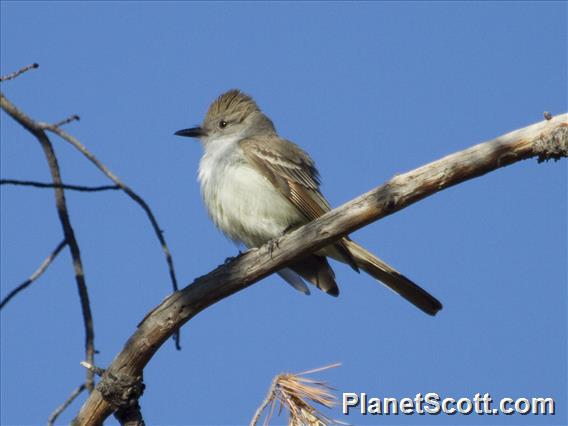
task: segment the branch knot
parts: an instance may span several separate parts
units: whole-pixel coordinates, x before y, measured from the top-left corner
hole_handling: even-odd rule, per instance
[[[107,370],[102,380],[97,384],[96,388],[102,395],[105,400],[115,409],[127,409],[138,405],[138,400],[143,393],[145,388],[143,381],[142,376],[130,376],[126,374],[118,373],[120,374],[112,373]]]
[[[550,160],[558,161],[562,158],[568,157],[568,127],[564,125],[559,127],[552,132],[546,135],[542,135],[535,141],[534,148],[535,153],[538,155],[538,163],[544,162]]]

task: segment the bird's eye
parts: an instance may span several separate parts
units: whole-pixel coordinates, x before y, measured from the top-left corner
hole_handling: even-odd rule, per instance
[[[220,128],[224,128],[226,127],[228,123],[226,121],[222,120],[219,122],[219,126]]]

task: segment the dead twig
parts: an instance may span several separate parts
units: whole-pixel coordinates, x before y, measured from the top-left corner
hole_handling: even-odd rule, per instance
[[[281,375],[277,375],[272,381],[266,396],[264,400],[257,409],[250,423],[250,426],[256,426],[263,412],[273,401],[275,397],[276,388],[278,385],[278,380]],[[267,419],[271,417],[273,412],[272,407],[267,417]]]
[[[170,278],[172,284],[173,292],[178,291],[178,285],[174,267],[173,258],[169,249],[162,231],[154,214],[145,200],[115,175],[82,144],[75,138],[61,129],[57,126],[44,123],[39,124],[44,129],[53,132],[76,148],[80,152],[90,161],[106,176],[110,179],[117,185],[144,210],[161,245],[168,266]],[[175,331],[174,338],[177,350],[181,349],[180,342],[179,331]]]
[[[144,199],[135,192],[127,185],[123,182],[99,160],[82,144],[75,138],[56,126],[44,123],[40,123],[41,127],[56,134],[73,146],[95,165],[100,171],[117,185],[132,199],[141,206],[148,217],[157,236],[161,245],[166,258],[174,291],[177,291],[178,287],[172,257],[168,246],[165,240],[161,229],[152,211]]]
[[[76,115],[76,114],[69,117],[54,124],[52,125],[55,127],[60,127],[66,124],[70,123],[74,121],[80,121],[80,119],[79,115]]]
[[[53,413],[49,416],[48,421],[48,426],[52,426],[65,409],[86,389],[86,385],[83,383],[74,390],[69,397],[65,400],[63,404],[56,408]]]
[[[88,159],[104,174],[110,179],[132,199],[141,206],[149,219],[165,255],[173,290],[178,292],[178,285],[174,267],[173,258],[156,218],[149,206],[142,197],[137,194],[128,186],[124,183],[90,152],[75,138],[60,129],[60,127],[72,121],[80,120],[79,115],[75,115],[54,124],[42,123],[33,122],[36,128],[51,131],[72,145],[82,153]],[[14,78],[30,69],[39,67],[34,63],[16,72],[2,78],[2,81]],[[174,335],[175,344],[177,349],[181,349],[179,330]]]
[[[85,361],[81,361],[80,364],[80,365],[89,370],[94,374],[99,377],[100,377],[104,374],[105,370],[104,369],[91,364]]]
[[[44,130],[32,119],[17,108],[0,92],[0,107],[27,130],[34,135],[40,144],[44,152],[55,187],[54,190],[56,206],[58,214],[63,230],[66,242],[69,247],[73,262],[75,277],[79,293],[83,316],[83,320],[85,329],[85,347],[87,360],[92,364],[94,363],[94,330],[89,298],[79,246],[72,226],[70,220],[63,188],[61,187],[62,183],[58,162],[52,145]],[[93,372],[87,371],[87,375],[85,383],[87,389],[91,392],[94,388]]]
[[[83,192],[95,192],[111,190],[118,190],[122,189],[117,185],[94,186],[85,186],[79,185],[65,184],[57,185],[53,183],[46,183],[33,181],[29,181],[9,179],[0,179],[0,185],[31,186],[29,187],[44,188],[61,188],[69,190],[73,190]]]
[[[32,69],[35,69],[39,67],[39,64],[35,63],[34,63],[24,67],[19,70],[9,74],[5,76],[0,76],[0,82],[11,80],[16,78],[20,75]]]
[[[21,284],[11,291],[0,303],[0,310],[14,297],[20,292],[26,288],[34,282],[38,278],[43,274],[48,267],[66,245],[67,243],[65,239],[63,239],[50,254],[42,263],[36,271],[26,280]]]

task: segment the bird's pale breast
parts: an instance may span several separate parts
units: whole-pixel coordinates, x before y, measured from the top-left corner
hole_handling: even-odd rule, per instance
[[[214,147],[207,147],[205,153],[200,162],[199,177],[203,198],[209,213],[216,226],[222,230],[229,238],[243,243],[249,247],[257,247],[276,237],[280,236],[288,227],[304,223],[305,219],[287,199],[277,191],[275,187],[251,165],[247,162],[236,141],[225,141],[225,143],[216,143]]]

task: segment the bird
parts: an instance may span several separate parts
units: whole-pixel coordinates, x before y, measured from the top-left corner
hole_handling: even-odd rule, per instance
[[[332,209],[320,189],[320,177],[314,162],[307,152],[294,143],[279,136],[273,122],[259,107],[252,97],[236,88],[222,94],[212,102],[201,125],[176,131],[175,135],[196,138],[202,143],[203,153],[199,163],[198,178],[203,200],[212,221],[228,238],[249,248],[257,248],[321,216]],[[442,304],[433,296],[392,267],[346,236],[332,244],[304,257],[277,272],[283,279],[296,289],[306,294],[310,293],[306,282],[310,283],[331,296],[339,296],[339,291],[334,272],[329,263],[328,258],[347,264],[357,272],[362,270],[428,314],[434,316],[442,308]]]

